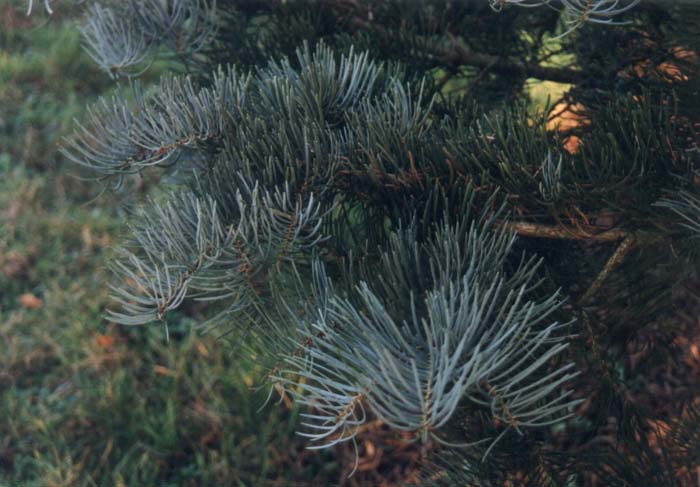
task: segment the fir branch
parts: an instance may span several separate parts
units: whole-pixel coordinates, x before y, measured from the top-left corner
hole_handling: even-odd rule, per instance
[[[528,237],[554,239],[573,240],[586,240],[602,242],[613,242],[628,238],[630,235],[628,231],[620,229],[605,230],[599,233],[594,233],[594,230],[581,232],[583,231],[573,228],[567,228],[560,226],[552,226],[526,222],[509,221],[504,223],[505,228],[509,229],[519,235]]]
[[[108,177],[137,173],[150,166],[165,166],[173,164],[185,150],[207,142],[215,141],[234,124],[245,104],[248,78],[230,69],[215,72],[213,85],[207,88],[197,89],[190,77],[166,77],[161,80],[156,96],[146,95],[138,84],[133,85],[136,106],[129,110],[129,98],[122,90],[110,100],[102,99],[88,111],[88,125],[80,124],[73,136],[65,139],[62,152],[70,160]]]
[[[85,23],[81,29],[88,53],[97,64],[114,77],[122,75],[137,76],[146,69],[143,65],[154,58],[158,47],[165,44],[178,56],[191,55],[199,51],[210,42],[216,32],[216,2],[207,0],[168,0],[164,2],[157,0],[129,0],[122,2],[105,2],[107,6],[95,1],[87,10]]]
[[[162,319],[165,313],[179,307],[186,297],[207,301],[225,301],[230,312],[240,311],[250,306],[261,294],[262,287],[271,280],[284,262],[294,260],[300,251],[314,249],[323,238],[320,232],[324,215],[312,193],[305,199],[291,198],[288,190],[279,189],[273,194],[255,187],[238,189],[237,194],[238,215],[235,222],[223,222],[219,206],[211,199],[203,201],[190,194],[179,195],[163,206],[151,204],[151,210],[143,212],[132,226],[134,245],[120,249],[122,258],[115,263],[114,270],[120,284],[112,287],[114,300],[121,306],[121,311],[110,311],[110,319],[123,324],[142,324]]]
[[[619,266],[636,245],[638,239],[634,235],[630,234],[619,244],[591,285],[579,300],[579,304],[586,304],[594,296],[599,292],[608,276]]]
[[[437,231],[435,240],[441,244],[424,248],[434,263],[434,286],[426,290],[423,302],[417,302],[412,294],[422,288],[409,280],[404,286],[392,279],[391,274],[380,273],[401,292],[409,286],[411,297],[405,321],[391,315],[394,306],[362,282],[352,301],[331,296],[328,310],[321,320],[310,322],[304,352],[287,358],[292,368],[275,379],[285,383],[288,390],[296,391],[297,401],[320,409],[325,414],[307,416],[313,421],[306,426],[323,432],[310,434],[319,441],[343,428],[344,434],[323,446],[352,438],[361,418],[347,415],[361,395],[374,414],[393,428],[413,432],[424,440],[437,434],[467,397],[475,404],[490,407],[495,417],[503,418],[516,429],[546,425],[565,417],[573,403],[566,393],[557,395],[556,391],[573,376],[568,365],[549,373],[541,368],[566,348],[565,337],[559,333],[565,325],[556,322],[546,326],[539,325],[560,305],[556,295],[541,302],[525,301],[525,290],[533,288],[535,261],[530,261],[518,269],[515,275],[506,279],[494,265],[508,253],[513,239],[502,233],[498,238],[504,245],[494,245],[484,231],[492,222],[486,218],[468,233],[468,245],[454,246],[465,234],[447,227]],[[405,258],[416,252],[403,246],[412,244],[409,239],[397,238],[385,266],[412,266]],[[484,383],[491,384],[484,398],[479,395]],[[452,255],[452,249],[470,249],[462,254]],[[292,379],[295,375],[304,378],[303,382]]]

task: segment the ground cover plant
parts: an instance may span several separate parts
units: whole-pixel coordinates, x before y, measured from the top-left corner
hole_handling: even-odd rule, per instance
[[[143,185],[151,189],[128,213],[129,233],[111,258],[111,300],[106,316],[112,323],[181,338],[185,329],[218,337],[235,359],[212,376],[245,361],[256,364],[258,393],[280,403],[306,452],[307,469],[289,473],[286,482],[368,485],[690,485],[700,472],[697,288],[697,245],[700,229],[699,8],[691,3],[602,0],[370,2],[339,1],[136,1],[88,3],[81,31],[87,54],[119,88],[92,105],[62,146],[63,157],[86,170],[103,189],[129,199]],[[137,80],[159,69],[166,71],[152,87]],[[221,427],[221,437],[234,446],[233,433]],[[209,465],[195,465],[196,475],[208,475]],[[188,353],[173,349],[173,361]],[[185,362],[195,371],[197,358]]]

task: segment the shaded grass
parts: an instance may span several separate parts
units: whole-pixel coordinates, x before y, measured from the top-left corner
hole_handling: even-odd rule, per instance
[[[308,453],[294,434],[299,412],[292,407],[270,405],[258,412],[268,391],[252,388],[260,376],[255,366],[229,354],[224,343],[192,331],[193,319],[181,314],[170,325],[170,341],[166,343],[163,328],[156,326],[126,328],[104,322],[109,276],[105,268],[111,248],[125,230],[122,203],[114,194],[85,205],[95,187],[74,179],[55,154],[57,140],[71,129],[73,117],[80,117],[86,103],[112,85],[82,54],[75,28],[61,21],[39,27],[9,13],[13,4],[0,0],[0,291],[0,486],[90,486],[325,485],[321,478],[338,478],[339,467],[329,454]]]
[[[84,111],[84,103],[109,87],[108,80],[93,67],[81,51],[79,32],[67,22],[53,21],[44,25],[31,23],[8,2],[0,0],[0,108],[0,153],[26,166],[47,169],[51,163],[57,162],[53,156],[58,139],[68,131],[74,118]]]
[[[0,207],[4,208],[0,223],[1,268],[0,331],[3,346],[0,352],[0,482],[4,485],[51,486],[80,485],[287,485],[287,479],[311,478],[318,474],[323,456],[307,454],[293,438],[298,411],[272,405],[257,413],[267,392],[250,390],[257,377],[254,367],[228,355],[222,343],[192,331],[191,321],[183,317],[171,325],[169,344],[161,327],[120,327],[103,322],[102,316],[107,300],[105,261],[107,249],[121,227],[115,211],[65,205],[45,206],[45,202],[60,203],[54,196],[62,179],[53,175],[28,177],[22,168],[12,171],[0,187]],[[29,292],[40,301],[23,307],[20,296]]]

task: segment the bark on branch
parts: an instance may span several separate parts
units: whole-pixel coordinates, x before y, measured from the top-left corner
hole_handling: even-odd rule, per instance
[[[521,236],[541,238],[572,240],[585,240],[603,242],[614,242],[625,238],[629,236],[629,232],[622,230],[609,230],[599,233],[585,233],[573,228],[565,228],[557,226],[552,226],[523,222],[506,222],[505,227]]]
[[[450,49],[440,48],[435,48],[435,53],[440,54],[443,59],[452,65],[470,65],[489,69],[500,74],[519,76],[563,83],[575,84],[582,80],[582,73],[578,70],[567,68],[544,67],[536,63],[531,63],[475,52],[453,38]]]
[[[454,36],[450,36],[451,41],[449,47],[434,42],[426,41],[424,45],[427,53],[437,57],[445,65],[455,67],[463,65],[468,65],[491,70],[499,74],[574,84],[582,81],[582,72],[569,68],[559,68],[542,66],[536,63],[519,61],[512,59],[475,52],[458,41]],[[378,25],[359,17],[352,17],[349,24],[358,29],[372,30],[387,38],[392,39],[392,33]]]

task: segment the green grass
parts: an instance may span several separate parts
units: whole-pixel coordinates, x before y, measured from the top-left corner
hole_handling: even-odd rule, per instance
[[[228,354],[224,343],[192,331],[192,319],[183,314],[170,327],[169,343],[161,326],[126,328],[107,323],[103,317],[108,298],[106,263],[112,246],[124,233],[123,201],[110,193],[89,203],[98,186],[80,181],[71,175],[76,171],[56,157],[56,143],[70,130],[74,116],[79,118],[87,101],[111,88],[111,82],[96,70],[81,52],[79,39],[68,19],[58,19],[42,26],[30,23],[6,0],[0,2],[0,259],[0,486],[112,486],[307,485],[315,478],[338,478],[339,467],[329,455],[307,452],[294,434],[298,413],[293,407],[269,405],[257,412],[268,391],[251,388],[259,378],[254,366]]]
[[[228,356],[222,343],[192,332],[185,318],[171,325],[169,344],[161,327],[124,328],[105,323],[101,317],[107,302],[105,256],[121,227],[119,218],[109,209],[70,206],[55,196],[62,179],[53,174],[29,177],[21,167],[7,173],[0,190],[0,207],[5,209],[0,220],[1,278],[0,330],[3,346],[0,350],[0,485],[54,486],[75,485],[268,485],[262,479],[303,478],[314,473],[320,457],[309,456],[309,466],[288,464],[306,453],[293,440],[296,411],[272,405],[258,413],[266,392],[249,390],[256,378],[254,368]],[[22,296],[29,294],[39,301],[22,304]]]

